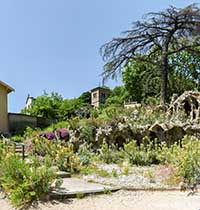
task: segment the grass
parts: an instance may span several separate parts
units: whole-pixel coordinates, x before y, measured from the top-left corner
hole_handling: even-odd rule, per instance
[[[116,178],[117,176],[118,178],[118,174],[116,169],[112,169],[112,173],[111,171],[112,176]]]
[[[77,193],[76,196],[76,198],[81,199],[83,199],[85,197],[84,193]]]
[[[130,172],[130,171],[129,167],[124,167],[122,170],[122,174],[128,176]]]
[[[82,175],[96,174],[97,175],[101,177],[109,177],[111,176],[110,173],[109,174],[106,170],[100,169],[95,166],[85,166],[87,167],[82,167],[80,173]]]

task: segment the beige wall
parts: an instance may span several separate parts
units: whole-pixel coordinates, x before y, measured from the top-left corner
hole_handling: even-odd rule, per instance
[[[8,115],[7,100],[7,91],[6,87],[0,84],[0,132],[8,132]]]
[[[91,99],[91,104],[95,107],[99,107],[99,90],[96,90],[92,92]]]
[[[105,89],[96,89],[96,90],[91,92],[91,104],[95,107],[99,107],[101,103],[105,103],[106,100],[109,95],[110,91]],[[102,94],[104,94],[104,97],[102,97]]]

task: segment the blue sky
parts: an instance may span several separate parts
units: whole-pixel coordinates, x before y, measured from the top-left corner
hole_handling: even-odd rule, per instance
[[[194,2],[187,0],[5,0],[0,1],[0,69],[1,75],[0,79],[13,87],[16,91],[9,95],[9,112],[18,112],[24,107],[26,98],[28,93],[35,97],[41,95],[45,89],[49,93],[53,91],[60,93],[65,98],[71,98],[79,96],[82,92],[87,91],[99,85],[101,79],[100,75],[104,64],[99,53],[99,49],[101,45],[115,37],[119,36],[121,32],[131,27],[131,22],[135,21],[141,18],[143,14],[152,11],[159,11],[164,9],[171,5],[178,7],[183,7]],[[109,81],[105,84],[113,88],[116,84],[120,84],[120,77],[117,82]]]

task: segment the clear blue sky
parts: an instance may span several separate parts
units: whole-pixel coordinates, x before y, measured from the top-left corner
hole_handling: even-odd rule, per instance
[[[182,7],[194,2],[187,0],[5,0],[0,2],[0,69],[1,75],[0,79],[14,88],[16,92],[9,94],[9,111],[14,112],[19,112],[24,106],[27,95],[37,96],[42,94],[44,89],[48,92],[54,91],[59,93],[65,98],[71,98],[79,96],[82,92],[87,91],[99,85],[101,78],[99,77],[103,68],[103,61],[99,54],[99,49],[101,45],[115,37],[119,36],[121,32],[131,27],[131,22],[135,21],[141,18],[143,14],[152,11],[159,11],[164,9],[171,5],[178,7]],[[116,82],[110,81],[106,84],[113,88]],[[120,84],[120,77],[118,82]]]

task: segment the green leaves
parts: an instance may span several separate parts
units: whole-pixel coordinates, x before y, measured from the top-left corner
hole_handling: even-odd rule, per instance
[[[37,158],[31,159],[31,165],[29,165],[18,156],[10,154],[8,154],[2,162],[1,160],[1,176],[0,183],[4,190],[4,192],[8,194],[11,201],[16,207],[22,207],[27,204],[33,202],[31,201],[37,200],[40,196],[49,191],[50,184],[52,183],[56,176],[55,171],[51,169],[47,163],[49,161],[45,161],[42,163],[40,163]]]
[[[49,118],[60,120],[64,120],[73,117],[78,116],[83,117],[87,116],[88,112],[90,108],[90,93],[88,92],[83,93],[80,97],[72,99],[63,99],[62,96],[55,92],[50,93],[52,94],[47,94],[45,91],[44,94],[36,98],[30,108],[24,108],[21,112],[25,114],[28,114],[33,116]]]
[[[135,101],[139,102],[144,101],[148,101],[148,97],[155,97],[159,96],[160,89],[161,75],[158,62],[156,63],[159,59],[159,55],[155,55],[148,58],[154,62],[154,64],[144,61],[134,60],[130,61],[125,67],[122,73],[122,77],[124,84],[125,89],[128,93],[128,97],[131,101]],[[168,66],[169,70],[168,81],[168,93],[167,98],[169,102],[170,97],[175,93],[179,95],[183,93],[183,92],[187,90],[191,90],[200,89],[199,82],[200,84],[200,59],[198,55],[190,52],[181,52],[170,55],[168,58]],[[144,60],[147,58],[143,55],[138,55],[138,58]]]
[[[133,61],[129,62],[129,63],[124,69],[122,73],[122,77],[126,91],[128,92],[128,96],[129,100],[134,101],[140,102],[145,100],[148,97],[155,96],[159,94],[160,88],[160,73],[158,68],[154,65],[149,63],[137,61]],[[142,57],[141,55],[138,57]]]

